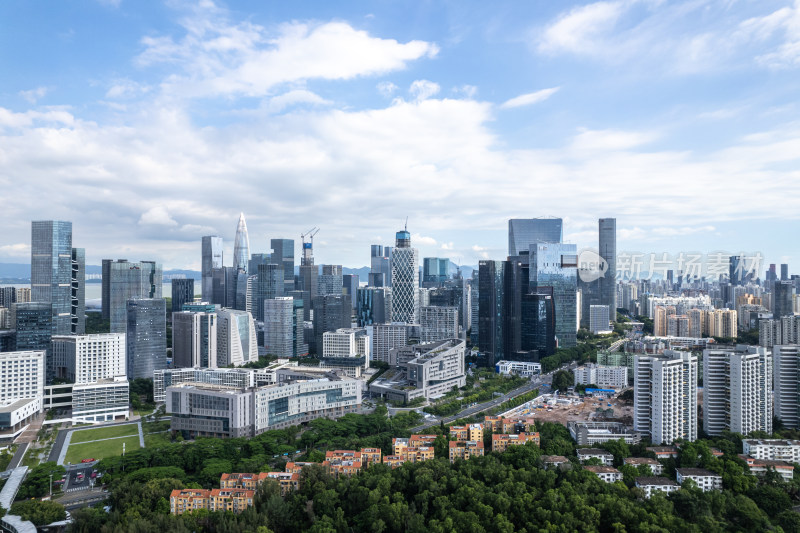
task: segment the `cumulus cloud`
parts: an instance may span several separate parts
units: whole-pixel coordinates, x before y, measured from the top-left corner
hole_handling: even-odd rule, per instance
[[[378,82],[377,87],[379,93],[384,97],[389,98],[393,96],[393,94],[400,88],[396,84],[387,81],[383,81],[379,83]]]
[[[427,99],[439,93],[440,91],[440,87],[437,83],[426,80],[415,80],[411,85],[408,92],[418,101]]]
[[[552,88],[543,89],[532,93],[523,94],[508,100],[500,105],[500,109],[510,109],[530,105],[541,102],[547,99],[558,91],[561,87],[554,87]]]
[[[170,215],[166,207],[162,206],[155,206],[142,214],[138,222],[141,225],[172,226],[178,226],[178,224]]]
[[[313,79],[344,80],[404,69],[410,61],[437,56],[438,48],[435,44],[416,40],[402,43],[395,40],[374,37],[343,22],[312,23],[294,22],[268,28],[249,22],[234,23],[229,20],[226,12],[207,2],[195,8],[194,13],[182,21],[186,34],[179,38],[162,35],[142,38],[145,51],[137,57],[139,65],[173,64],[183,72],[170,76],[161,86],[166,93],[188,97],[208,97],[218,95],[263,96],[282,83]]]

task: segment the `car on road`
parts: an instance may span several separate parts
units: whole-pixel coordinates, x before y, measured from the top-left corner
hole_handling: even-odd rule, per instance
[[[96,461],[96,459],[92,458],[89,458],[81,460],[81,463],[90,463]]]
[[[78,473],[75,477],[75,482],[77,483],[81,483],[84,481],[85,477],[86,476],[82,473]]]

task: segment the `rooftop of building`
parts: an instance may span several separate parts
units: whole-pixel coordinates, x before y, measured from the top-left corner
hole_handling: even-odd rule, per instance
[[[673,480],[664,477],[652,476],[641,476],[635,478],[635,482],[637,486],[679,486],[677,482]]]
[[[32,402],[38,401],[34,398],[27,398],[25,399],[17,399],[12,402],[0,405],[0,413],[8,413],[13,412],[19,409]]]
[[[549,462],[553,462],[553,463],[557,462],[564,463],[569,462],[568,458],[564,456],[554,455],[544,455],[540,457],[542,458],[542,460],[547,463]]]
[[[612,456],[614,455],[605,450],[596,448],[583,448],[576,450],[577,456],[586,455],[597,455],[608,456]]]
[[[644,457],[630,457],[624,459],[624,463],[632,465],[659,465],[660,463],[655,459]]]
[[[792,469],[795,467],[793,465],[785,461],[765,459],[759,459],[747,456],[743,454],[739,454],[739,457],[747,462],[750,466],[767,466],[775,468],[788,469]]]
[[[720,474],[718,474],[709,470],[701,468],[679,468],[675,470],[682,476],[712,477],[713,476],[720,477]]]
[[[590,465],[586,465],[582,467],[588,471],[595,473],[620,473],[620,471],[614,467],[606,466]]]
[[[774,439],[743,439],[742,443],[746,443],[749,445],[784,446],[800,446],[800,440]]]

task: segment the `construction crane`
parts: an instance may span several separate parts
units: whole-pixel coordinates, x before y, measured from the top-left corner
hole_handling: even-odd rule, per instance
[[[303,254],[301,258],[301,265],[309,266],[314,264],[313,255],[313,237],[319,232],[319,228],[314,227],[304,233],[301,233],[302,245]],[[306,237],[309,237],[309,243],[306,242]]]
[[[309,236],[309,240],[313,245],[313,237],[319,232],[319,228],[317,227],[312,227],[312,228],[304,233],[301,233],[301,238],[304,245],[306,243],[305,238]]]

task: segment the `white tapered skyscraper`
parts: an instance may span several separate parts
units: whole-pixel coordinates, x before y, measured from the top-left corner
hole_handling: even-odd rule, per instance
[[[233,268],[247,272],[248,262],[250,258],[249,245],[249,238],[245,219],[243,213],[240,213],[240,217],[238,222],[235,239],[234,252],[234,261]]]

